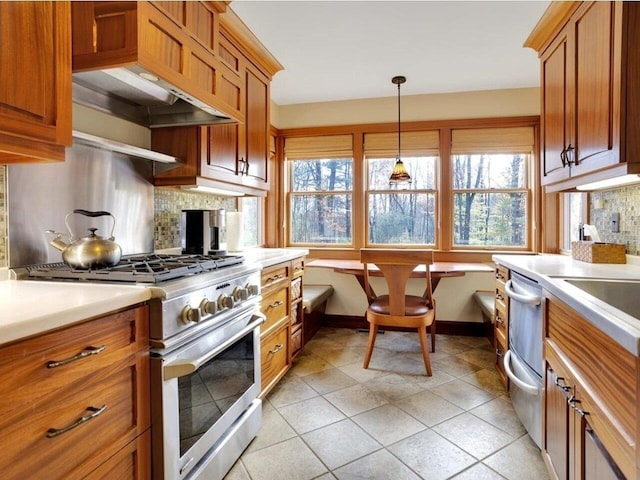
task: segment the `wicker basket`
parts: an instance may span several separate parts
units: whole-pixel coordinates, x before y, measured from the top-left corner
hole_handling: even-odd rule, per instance
[[[580,242],[572,242],[571,245],[572,258],[581,261],[592,263],[621,264],[626,263],[626,248],[624,244],[617,244],[599,243],[582,241]]]

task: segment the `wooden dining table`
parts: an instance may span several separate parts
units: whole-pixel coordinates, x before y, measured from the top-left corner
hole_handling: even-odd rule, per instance
[[[446,262],[434,262],[430,266],[432,281],[432,290],[434,291],[442,278],[453,277],[461,277],[469,273],[493,272],[495,267],[482,263]],[[364,276],[364,266],[359,260],[337,259],[312,259],[306,262],[306,267],[331,268],[335,273],[349,274],[354,275],[363,289],[365,289]],[[424,278],[426,271],[425,265],[420,265],[413,271],[412,278]],[[381,271],[374,265],[368,264],[369,276],[382,276]]]

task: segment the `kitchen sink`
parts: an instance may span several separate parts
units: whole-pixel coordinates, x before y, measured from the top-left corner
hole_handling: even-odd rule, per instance
[[[582,290],[586,293],[608,304],[637,319],[640,319],[640,281],[601,280],[578,279],[564,279],[564,281]]]

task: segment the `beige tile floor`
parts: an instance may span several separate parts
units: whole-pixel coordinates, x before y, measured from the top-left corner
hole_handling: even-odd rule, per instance
[[[538,449],[528,436],[516,416],[509,398],[494,369],[494,353],[486,338],[437,335],[436,352],[431,354],[433,377],[425,377],[417,333],[390,332],[379,335],[369,370],[361,368],[368,334],[352,330],[323,328],[305,347],[286,376],[266,398],[263,408],[263,425],[257,436],[228,474],[224,480],[309,480],[313,479],[438,480],[547,480],[548,476]]]

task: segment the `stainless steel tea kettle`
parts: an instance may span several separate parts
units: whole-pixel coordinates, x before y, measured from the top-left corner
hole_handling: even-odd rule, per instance
[[[91,269],[109,267],[116,265],[120,260],[122,254],[121,247],[114,241],[113,232],[115,225],[115,219],[111,213],[104,211],[98,211],[94,212],[80,209],[76,209],[66,215],[65,219],[65,223],[70,236],[70,245],[62,240],[64,234],[47,229],[47,233],[52,233],[56,235],[50,242],[53,247],[61,251],[63,261],[72,268]],[[97,228],[89,228],[90,235],[75,240],[75,236],[70,227],[68,221],[69,217],[74,214],[80,214],[89,217],[110,216],[113,221],[110,237],[106,238],[96,235]]]

